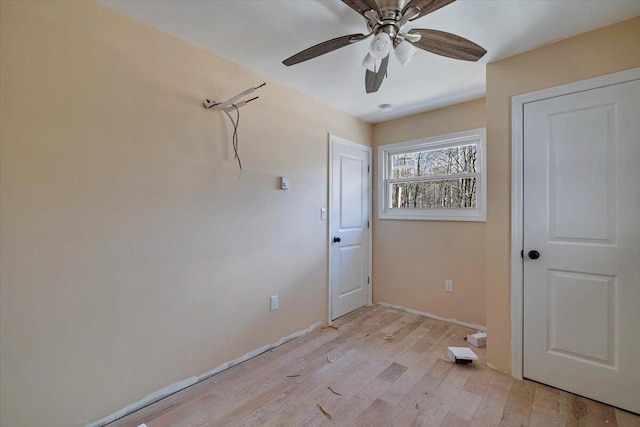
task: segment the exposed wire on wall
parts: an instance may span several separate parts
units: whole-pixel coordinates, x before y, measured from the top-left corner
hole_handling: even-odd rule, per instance
[[[234,159],[237,160],[240,171],[240,179],[242,176],[242,165],[239,153],[239,145],[238,130],[240,119],[240,113],[238,109],[259,98],[258,96],[245,100],[241,100],[258,89],[266,85],[266,82],[256,87],[250,88],[225,101],[217,103],[206,98],[203,104],[207,109],[213,109],[223,111],[231,121],[233,127],[232,144],[234,152]],[[236,113],[235,121],[231,114],[234,110]]]
[[[229,118],[232,124],[234,129],[232,137],[232,145],[234,152],[234,159],[237,159],[238,164],[240,171],[240,179],[242,176],[242,165],[240,157],[238,151],[239,146],[238,139],[238,132],[237,132],[239,124],[240,116],[239,109],[233,104],[231,105],[235,108],[236,114],[236,119],[235,121],[229,112],[224,111]]]

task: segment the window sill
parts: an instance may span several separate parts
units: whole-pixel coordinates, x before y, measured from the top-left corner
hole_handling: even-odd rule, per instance
[[[449,210],[437,213],[433,212],[426,213],[410,212],[391,212],[381,213],[377,218],[381,220],[414,220],[437,221],[455,221],[478,222],[486,222],[486,215],[480,213],[476,211],[464,214],[453,212]]]

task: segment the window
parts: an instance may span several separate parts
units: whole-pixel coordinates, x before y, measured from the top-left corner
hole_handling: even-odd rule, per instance
[[[486,190],[485,169],[485,128],[424,139],[380,146],[378,150],[378,219],[438,220],[459,221],[485,221]]]

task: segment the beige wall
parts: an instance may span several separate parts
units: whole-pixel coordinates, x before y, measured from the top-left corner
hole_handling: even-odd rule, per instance
[[[485,325],[485,261],[484,256],[486,224],[477,222],[411,221],[401,220],[378,220],[375,210],[373,233],[373,296],[375,302],[387,302],[445,317],[481,325]],[[485,103],[484,98],[374,125],[374,146],[485,127]],[[447,278],[454,281],[454,293],[444,292],[444,282]],[[377,168],[377,149],[375,163]]]
[[[487,65],[487,101],[488,205],[486,245],[486,306],[488,334],[487,356],[489,361],[499,369],[510,371],[510,175],[511,162],[510,157],[510,119],[511,97],[517,95],[628,69],[640,66],[640,17],[590,32]]]
[[[260,99],[241,110],[240,150],[245,171],[241,180],[231,150],[230,125],[222,113],[205,110],[200,103],[206,97],[220,100],[263,82],[265,78],[91,2],[1,1],[0,12],[1,259],[0,425],[5,426],[77,426],[103,417],[167,385],[207,371],[224,362],[327,318],[327,225],[318,215],[327,202],[328,132],[369,145],[372,126],[271,81],[259,93]],[[289,175],[291,190],[277,190],[277,176]],[[280,294],[280,311],[269,312],[269,295]]]

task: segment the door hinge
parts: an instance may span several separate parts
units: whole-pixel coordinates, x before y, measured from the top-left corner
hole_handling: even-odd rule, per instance
[[[370,165],[368,165],[368,171],[370,174]]]
[[[368,279],[367,283],[369,284],[370,282],[370,278],[368,275]]]
[[[367,228],[370,228],[370,221],[367,221]]]

